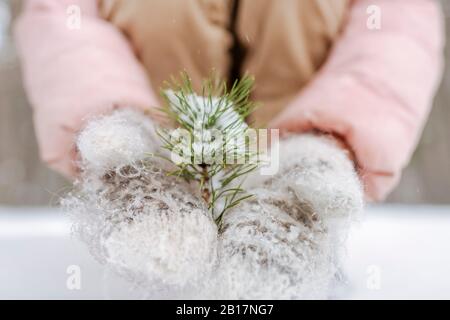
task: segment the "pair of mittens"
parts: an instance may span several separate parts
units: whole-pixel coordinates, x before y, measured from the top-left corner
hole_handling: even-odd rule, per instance
[[[167,175],[167,163],[147,154],[157,153],[159,148],[152,121],[142,113],[127,108],[90,121],[80,134],[77,141],[82,175],[75,188],[62,202],[73,218],[75,233],[88,244],[94,256],[134,282],[155,287],[171,286],[177,288],[195,287],[197,291],[193,296],[207,295],[218,298],[270,299],[324,298],[336,269],[336,254],[344,241],[350,221],[361,212],[363,204],[363,192],[352,163],[344,151],[327,138],[311,135],[293,136],[281,142],[278,156],[280,164],[277,174],[264,177],[249,190],[254,196],[226,214],[221,230],[218,230],[205,205],[193,187],[181,179]]]

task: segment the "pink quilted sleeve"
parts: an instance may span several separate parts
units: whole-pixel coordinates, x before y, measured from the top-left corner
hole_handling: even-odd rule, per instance
[[[285,130],[301,132],[316,129],[342,136],[355,153],[368,198],[374,200],[382,200],[397,183],[402,169],[406,166],[417,143],[431,107],[434,94],[439,84],[443,67],[443,20],[440,6],[433,0],[357,0],[353,2],[347,24],[340,39],[336,43],[327,62],[307,88],[303,90],[287,109],[275,119],[271,125]],[[367,22],[372,27],[372,14],[380,12],[380,29],[369,28]]]
[[[73,176],[76,172],[76,167],[73,161],[75,152],[74,147],[74,137],[88,117],[107,112],[115,107],[128,106],[145,109],[156,105],[156,99],[150,88],[145,72],[137,60],[127,39],[112,25],[97,16],[97,2],[93,0],[29,0],[25,2],[24,10],[15,27],[15,37],[22,66],[26,90],[33,108],[36,131],[42,159],[55,169],[68,176]]]

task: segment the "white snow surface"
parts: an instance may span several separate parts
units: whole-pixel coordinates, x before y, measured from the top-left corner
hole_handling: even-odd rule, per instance
[[[344,283],[336,287],[334,299],[450,299],[450,226],[450,206],[424,206],[384,205],[368,207],[361,222],[353,226],[348,242],[347,252],[343,270]],[[141,298],[143,293],[98,263],[90,255],[83,244],[70,236],[70,221],[56,209],[46,208],[22,208],[0,207],[0,299],[124,299]],[[73,270],[73,266],[78,266],[81,274],[81,289],[70,289],[67,285]],[[169,299],[175,297],[162,292],[145,292],[146,297]]]

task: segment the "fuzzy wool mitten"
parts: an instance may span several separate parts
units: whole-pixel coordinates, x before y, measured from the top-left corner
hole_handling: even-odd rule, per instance
[[[190,185],[174,177],[168,177],[164,170],[165,164],[146,154],[155,151],[157,147],[151,120],[139,112],[130,110],[119,110],[110,115],[90,121],[84,130],[80,133],[77,143],[81,159],[80,166],[83,170],[81,178],[77,183],[76,188],[62,203],[73,217],[75,231],[89,246],[94,256],[131,280],[147,286],[165,286],[182,287],[194,285],[199,280],[206,277],[215,260],[216,252],[217,229],[202,201],[191,189]]]
[[[326,298],[336,271],[337,257],[348,232],[349,222],[363,210],[363,192],[352,162],[346,153],[331,140],[325,137],[306,134],[291,137],[281,142],[279,155],[280,167],[275,175],[266,177],[250,190],[255,196],[225,216],[219,240],[220,276],[224,295],[228,298],[237,299],[281,299]]]

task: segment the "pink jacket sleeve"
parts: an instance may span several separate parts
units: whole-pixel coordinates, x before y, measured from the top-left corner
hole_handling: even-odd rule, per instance
[[[42,158],[53,168],[69,176],[74,175],[76,168],[72,160],[75,153],[74,146],[74,137],[86,118],[106,112],[117,106],[131,106],[144,109],[156,104],[156,99],[151,91],[145,72],[137,60],[127,40],[115,27],[97,16],[97,0],[28,0],[15,28],[18,52],[22,62],[25,86],[34,110],[35,125]],[[78,9],[80,14],[80,28],[72,28]]]
[[[349,19],[341,37],[337,42],[328,61],[307,88],[303,90],[288,108],[275,119],[271,126],[293,131],[305,131],[313,129],[334,133],[344,138],[355,154],[368,198],[374,200],[382,200],[397,183],[401,170],[406,166],[417,143],[441,77],[441,72],[443,65],[443,21],[439,5],[434,0],[355,0],[352,5]],[[367,28],[367,24],[373,4],[381,10],[380,30]]]

